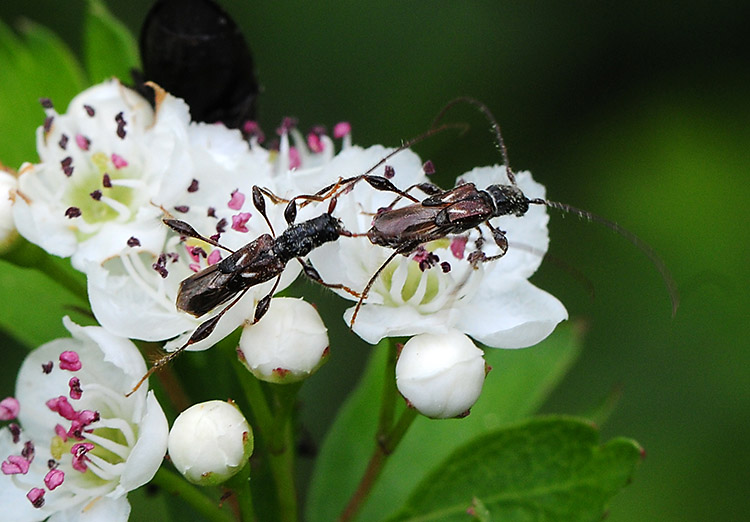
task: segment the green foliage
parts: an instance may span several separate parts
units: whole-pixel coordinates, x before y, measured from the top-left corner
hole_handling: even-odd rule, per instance
[[[424,478],[437,459],[476,437],[507,423],[523,419],[534,412],[565,373],[579,353],[581,340],[576,325],[562,325],[544,342],[530,350],[486,350],[486,360],[493,369],[488,376],[479,400],[466,419],[439,421],[418,417],[391,457],[362,514],[362,520],[380,519],[403,502],[415,484]],[[340,411],[319,454],[307,505],[307,519],[311,521],[325,521],[334,519],[356,487],[373,447],[379,405],[377,400],[386,377],[383,371],[386,350],[376,349],[356,391],[351,395]]]
[[[118,20],[113,17],[100,0],[89,0],[84,22],[84,60],[89,79],[92,84],[98,83],[113,76],[125,81],[129,80],[131,68],[138,66],[139,62],[138,48],[135,39],[129,30]]]
[[[533,420],[480,437],[463,446],[448,457],[422,481],[392,521],[465,520],[473,497],[477,497],[488,510],[493,520],[511,521],[531,521],[580,522],[601,520],[608,500],[631,480],[642,451],[635,441],[619,438],[600,446],[598,430],[589,424],[571,418],[551,417]]]
[[[46,97],[59,104],[65,103],[87,86],[85,75],[75,57],[61,40],[49,29],[25,20],[20,26],[20,36],[16,35],[9,27],[0,21],[0,67],[3,79],[0,83],[0,125],[6,138],[0,140],[0,162],[11,168],[17,168],[25,161],[36,162],[35,129],[44,122],[44,114],[39,105],[39,98]],[[6,139],[13,134],[14,140]]]

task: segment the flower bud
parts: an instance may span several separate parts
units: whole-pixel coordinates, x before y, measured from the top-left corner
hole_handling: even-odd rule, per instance
[[[245,326],[239,342],[238,354],[245,365],[257,378],[268,382],[287,383],[299,381],[314,373],[327,359],[329,342],[326,328],[316,309],[312,305],[301,299],[287,298],[274,298],[268,311],[258,323]]]
[[[396,365],[396,380],[398,390],[412,406],[424,415],[433,418],[450,418],[465,415],[480,395],[486,373],[483,354],[466,335],[455,330],[442,334],[423,334],[413,337],[404,345]]]
[[[169,434],[168,443],[168,451],[173,464],[186,479],[195,484],[205,486],[220,484],[234,475],[244,467],[252,453],[254,444],[252,430],[243,415],[233,403],[216,400],[194,405],[181,413],[174,422]]]

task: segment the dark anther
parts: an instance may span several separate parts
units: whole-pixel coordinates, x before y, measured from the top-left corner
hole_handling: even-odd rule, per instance
[[[65,212],[65,216],[69,218],[69,219],[76,218],[81,216],[81,210],[77,207],[73,207],[73,206],[68,208]]]
[[[92,192],[90,194],[91,198],[97,201],[101,200],[102,196],[102,192],[100,190],[96,190]]]
[[[187,190],[189,193],[197,192],[199,188],[199,182],[197,179],[193,179],[190,185]]]
[[[127,245],[130,247],[137,247],[141,246],[140,240],[137,238],[133,236],[131,236],[127,241]]]

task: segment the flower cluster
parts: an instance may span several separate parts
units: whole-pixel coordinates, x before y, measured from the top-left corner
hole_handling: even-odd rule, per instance
[[[0,502],[9,520],[43,520],[55,513],[67,520],[76,520],[83,512],[105,514],[107,520],[127,520],[130,508],[126,496],[128,492],[150,481],[160,465],[167,446],[167,420],[153,393],[142,388],[126,399],[125,394],[145,371],[145,363],[138,350],[129,340],[115,336],[100,327],[81,327],[66,318],[63,322],[73,337],[54,340],[41,346],[27,356],[18,374],[15,396],[4,399],[0,405],[0,420],[14,421],[0,430],[0,453],[3,459],[0,477]]]
[[[479,396],[486,372],[483,356],[470,337],[488,347],[519,348],[539,343],[568,315],[557,299],[527,281],[539,266],[548,244],[546,208],[536,205],[522,219],[511,216],[492,219],[492,227],[503,231],[511,243],[507,254],[490,263],[475,263],[478,254],[497,255],[501,246],[485,240],[477,230],[443,237],[395,255],[393,248],[374,245],[366,233],[376,213],[413,203],[356,176],[365,172],[403,190],[426,185],[434,167],[410,150],[352,146],[350,125],[341,122],[330,136],[319,126],[304,136],[288,118],[279,128],[277,145],[265,149],[263,132],[251,121],[240,131],[191,121],[188,105],[154,85],[155,107],[114,79],[81,92],[61,115],[47,99],[41,101],[46,117],[36,136],[40,162],[22,164],[17,177],[1,172],[2,189],[14,203],[0,208],[14,220],[3,219],[2,242],[12,241],[15,231],[55,256],[69,257],[73,266],[86,275],[91,308],[101,327],[83,328],[64,321],[74,338],[50,342],[30,354],[20,372],[15,397],[0,402],[0,420],[18,420],[0,431],[0,445],[7,459],[2,463],[3,500],[25,495],[22,519],[37,520],[56,512],[106,509],[127,518],[126,492],[152,479],[166,448],[166,420],[151,392],[141,389],[126,399],[124,395],[147,369],[130,339],[164,342],[166,349],[207,349],[242,325],[238,356],[257,378],[273,382],[293,382],[308,377],[328,358],[328,332],[315,308],[301,300],[274,298],[269,306],[266,296],[284,290],[301,272],[335,286],[342,297],[362,301],[343,315],[355,333],[372,345],[387,337],[415,336],[404,346],[397,367],[397,387],[411,405],[430,418],[463,416]],[[169,442],[173,459],[194,482],[229,476],[247,460],[250,429],[244,420],[203,420],[213,407],[198,414],[198,426],[229,426],[235,449],[217,453],[220,463],[183,461],[194,429],[182,428]],[[285,247],[275,240],[295,222],[299,223],[332,212],[339,227],[323,247],[315,243],[307,260],[279,253]],[[189,275],[219,273],[227,278],[207,280],[206,293],[218,292],[223,298],[206,297],[208,304],[200,313],[176,305]],[[504,166],[478,168],[460,177],[457,183],[511,184]],[[529,197],[544,198],[544,189],[525,172],[517,174],[517,186]],[[267,238],[264,248],[226,261],[231,253],[261,237]],[[267,267],[287,260],[266,278],[259,277]],[[311,238],[302,232],[293,239],[302,245]],[[297,199],[305,205],[285,205],[300,195],[317,195]],[[215,280],[225,287],[209,288]]]

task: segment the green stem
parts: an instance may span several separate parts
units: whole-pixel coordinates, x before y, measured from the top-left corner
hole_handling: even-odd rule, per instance
[[[377,345],[375,349],[388,349],[388,357],[384,369],[385,375],[383,386],[377,432],[376,436],[379,439],[385,436],[392,426],[396,403],[397,395],[397,390],[394,379],[396,362],[398,357],[398,352],[397,343],[391,338],[385,338]]]
[[[272,405],[268,401],[261,382],[248,372],[241,362],[235,359],[233,364],[247,401],[250,406],[255,424],[265,447],[271,472],[275,483],[279,505],[278,518],[283,522],[296,522],[298,518],[298,503],[295,483],[294,454],[295,447],[291,420],[300,383],[281,385],[271,385]]]
[[[250,477],[251,467],[248,461],[241,471],[227,481],[226,487],[232,490],[240,511],[240,519],[244,522],[253,522],[257,519],[255,515],[250,487]]]
[[[235,520],[232,514],[218,506],[215,501],[203,494],[198,489],[176,473],[161,467],[153,478],[152,483],[160,487],[170,493],[177,495],[210,522],[234,522]]]
[[[296,522],[298,519],[298,506],[295,481],[294,478],[294,443],[292,433],[292,422],[287,422],[283,434],[276,434],[283,442],[284,447],[283,451],[277,453],[268,451],[269,463],[276,487],[279,504],[279,519],[283,522]]]
[[[389,434],[378,441],[365,471],[356,490],[351,497],[349,502],[339,517],[338,522],[347,522],[353,520],[363,506],[382,471],[389,455],[393,452],[408,430],[417,415],[417,411],[411,408],[407,408],[402,413],[398,421]]]
[[[417,415],[416,409],[408,408],[403,411],[394,426],[393,421],[397,397],[397,389],[395,385],[395,369],[398,353],[397,343],[391,339],[385,339],[377,346],[386,345],[389,351],[385,366],[385,376],[378,425],[376,433],[376,444],[366,469],[355,491],[339,517],[339,522],[346,522],[354,519],[363,506],[382,471],[389,455],[393,453],[399,443],[403,438]]]

